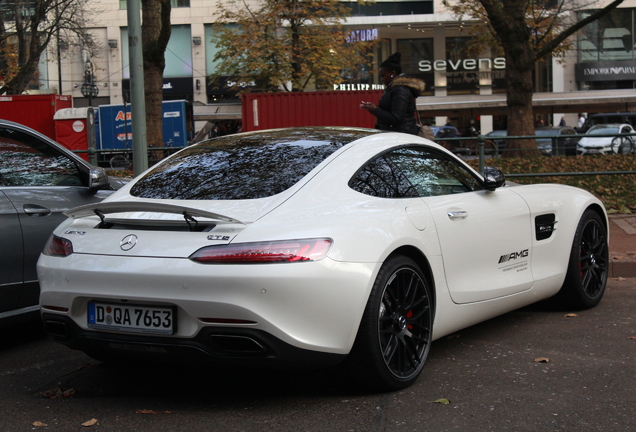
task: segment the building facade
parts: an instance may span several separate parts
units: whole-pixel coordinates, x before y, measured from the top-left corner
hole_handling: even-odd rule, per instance
[[[485,98],[505,92],[505,59],[485,51],[476,58],[467,54],[468,28],[480,23],[459,21],[446,10],[440,1],[379,0],[366,6],[354,0],[345,2],[353,11],[346,23],[353,40],[379,39],[379,43],[374,52],[374,68],[363,81],[334,83],[330,90],[347,90],[381,88],[376,66],[392,52],[401,51],[404,73],[419,75],[427,84],[425,101]],[[636,45],[635,36],[636,0],[623,2],[620,9],[584,29],[578,38],[577,48],[563,58],[562,62],[550,60],[538,63],[535,72],[535,91],[549,93],[571,93],[594,90],[613,90],[633,93],[636,86]],[[72,95],[76,106],[87,106],[88,100],[82,95],[81,87],[84,82],[87,63],[92,68],[98,92],[92,99],[92,105],[121,104],[128,102],[129,74],[126,0],[99,0],[94,3],[99,10],[90,31],[100,44],[98,52],[89,55],[81,50],[63,49],[47,52],[40,69],[40,91]],[[172,0],[172,34],[166,53],[166,68],[164,74],[164,99],[187,99],[197,106],[207,106],[236,101],[235,93],[221,91],[207,79],[214,71],[215,46],[211,43],[213,18],[219,0]],[[483,133],[493,129],[505,128],[505,113],[484,115],[464,110],[455,114],[433,115],[427,117],[427,122],[441,124],[449,120],[461,129],[477,119]],[[575,124],[577,113],[552,111],[544,115],[546,123],[557,124],[563,115],[570,124]]]

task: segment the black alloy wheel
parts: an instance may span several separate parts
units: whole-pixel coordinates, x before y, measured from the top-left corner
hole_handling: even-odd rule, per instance
[[[596,297],[603,290],[607,278],[608,262],[608,252],[606,231],[600,222],[593,218],[586,223],[583,229],[580,247],[579,258],[579,268],[584,292],[591,298]]]
[[[600,301],[606,288],[609,266],[609,258],[607,228],[599,215],[595,211],[588,209],[583,215],[579,223],[574,239],[568,268],[564,284],[557,296],[563,306],[570,308],[585,309],[596,306]]]
[[[378,390],[396,390],[404,388],[412,384],[421,372],[429,352],[431,343],[433,316],[431,295],[426,279],[417,265],[411,259],[401,256],[395,256],[386,261],[379,273],[371,293],[351,356],[356,371],[368,386]]]

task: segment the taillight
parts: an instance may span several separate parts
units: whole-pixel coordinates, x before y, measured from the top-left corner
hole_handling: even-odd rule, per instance
[[[284,263],[317,261],[325,257],[331,246],[333,240],[325,238],[313,239],[251,243],[229,245],[218,245],[205,247],[197,251],[188,258],[194,261],[205,264],[253,264]]]
[[[49,256],[65,257],[71,255],[73,252],[73,246],[70,240],[53,235],[51,235],[46,244],[42,253]]]

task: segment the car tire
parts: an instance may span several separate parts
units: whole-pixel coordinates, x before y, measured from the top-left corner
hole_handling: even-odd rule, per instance
[[[351,371],[364,386],[372,390],[391,391],[406,388],[414,382],[421,372],[429,352],[431,343],[433,319],[432,301],[428,281],[417,264],[409,258],[400,255],[389,258],[381,267],[372,289],[348,363]]]
[[[609,268],[609,259],[607,227],[597,212],[589,209],[583,214],[577,227],[569,259],[568,267],[564,284],[555,298],[557,304],[570,309],[588,309],[596,306],[600,301],[605,291]]]

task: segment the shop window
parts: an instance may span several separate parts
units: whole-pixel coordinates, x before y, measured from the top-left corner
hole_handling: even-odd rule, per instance
[[[434,1],[388,1],[378,0],[373,2],[343,1],[342,4],[349,8],[352,16],[383,16],[406,15],[433,14]]]
[[[611,12],[597,21],[589,24],[582,29],[578,42],[579,58],[579,62],[588,62],[626,60],[632,60],[636,58],[634,50],[636,43],[634,36],[634,26],[633,21],[634,9],[621,8]],[[581,14],[581,18],[584,18],[594,11],[587,11]]]
[[[467,69],[465,59],[472,59],[468,52],[468,44],[471,38],[469,37],[451,37],[446,39],[446,55],[447,65],[446,69],[447,91],[447,95],[466,94],[475,94],[479,93],[479,73],[478,69]]]
[[[171,0],[171,7],[174,8],[190,7],[190,0]],[[120,10],[126,10],[127,8],[127,0],[119,0],[120,8]]]
[[[397,51],[402,52],[401,65],[404,73],[410,75],[417,76],[425,82],[426,86],[423,95],[428,96],[433,95],[433,92],[435,83],[433,70],[431,66],[434,61],[434,57],[433,38],[423,38],[421,39],[401,39],[397,41]],[[387,58],[386,51],[380,62]]]

